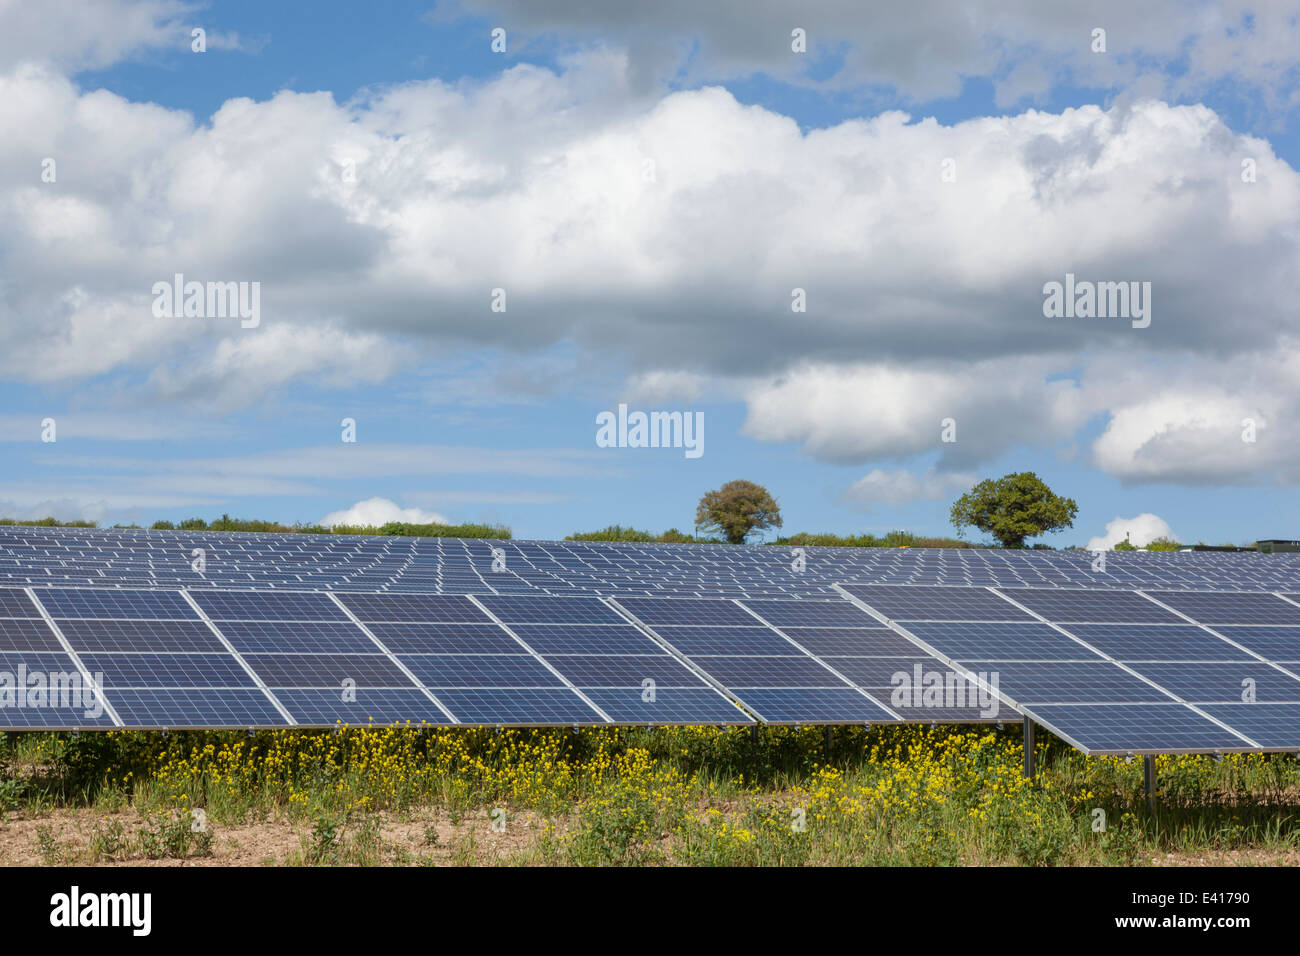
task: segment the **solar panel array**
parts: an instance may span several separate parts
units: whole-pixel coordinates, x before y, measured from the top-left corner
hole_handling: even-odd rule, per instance
[[[1086,753],[1300,750],[1300,594],[1260,592],[1058,590],[1034,588],[970,588],[965,587],[845,585],[842,591],[891,627]]]
[[[1088,753],[1300,749],[1300,555],[1111,553],[1101,562],[1088,552],[786,548],[0,527],[0,728],[333,726],[337,724],[526,725],[957,722],[1018,720],[1022,712]]]
[[[1107,553],[1102,570],[1087,551],[1023,551],[992,549],[908,549],[745,547],[707,545],[160,531],[0,526],[0,586],[43,586],[233,588],[441,593],[631,594],[737,598],[836,597],[833,585],[841,582],[1068,587],[1300,590],[1300,554],[1212,553]]]

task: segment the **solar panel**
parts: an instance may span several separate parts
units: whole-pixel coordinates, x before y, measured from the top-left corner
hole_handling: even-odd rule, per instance
[[[1073,624],[1068,627],[1070,632],[1104,654],[1120,661],[1148,661],[1152,660],[1217,661],[1250,660],[1250,655],[1210,632],[1194,625],[1147,625]],[[1296,638],[1300,643],[1300,629],[1296,630]]]
[[[243,592],[221,591],[196,591],[193,595],[195,601],[213,621],[294,621],[303,622],[326,621],[343,622],[348,620],[347,616],[327,595],[311,593]]]
[[[439,690],[439,698],[464,724],[505,724],[522,726],[563,724],[574,725],[592,725],[606,723],[597,710],[566,688],[513,688],[509,689],[489,688],[454,688]]]
[[[51,616],[57,619],[82,619],[87,618],[110,619],[128,618],[146,620],[198,620],[198,615],[178,593],[169,591],[122,591],[79,589],[49,589],[40,591],[39,599]]]
[[[1255,594],[1222,592],[1154,591],[1152,597],[1201,623],[1210,625],[1223,624],[1300,625],[1300,607],[1272,594],[1259,593]]]
[[[743,706],[762,719],[794,723],[987,717],[965,704],[915,706],[894,680],[919,665],[925,680],[957,677],[947,659],[999,670],[1009,698],[1050,707],[1079,707],[1112,738],[1123,733],[1123,720],[1147,707],[1185,707],[1197,720],[1181,720],[1200,746],[1225,731],[1204,706],[1284,707],[1294,681],[1286,665],[1300,660],[1300,606],[1281,595],[1300,595],[1300,556],[1112,554],[1099,572],[1088,553],[966,550],[805,549],[806,571],[792,573],[789,549],[637,543],[496,541],[0,527],[0,581],[33,588],[59,630],[54,631],[22,589],[0,586],[0,653],[74,653],[63,665],[102,666],[110,705],[115,692],[132,692],[123,724],[150,713],[166,726],[185,726],[176,696],[200,691],[184,720],[221,719],[246,727],[254,708],[272,707],[271,727],[288,723],[293,710],[257,683],[282,684],[314,726],[351,721],[461,720],[468,723],[745,722]],[[249,700],[221,710],[205,693],[224,693],[223,681]],[[208,571],[200,577],[188,565],[194,546],[208,551]],[[1257,704],[1237,704],[1243,679],[1252,681]],[[492,571],[493,548],[504,550],[508,572]],[[844,592],[871,606],[874,616],[843,600]],[[444,683],[462,714],[429,681]],[[365,715],[363,692],[376,692]],[[1261,743],[1228,731],[1248,747]]]
[[[47,625],[41,620],[0,619],[0,651],[61,651],[62,646]]]
[[[14,617],[18,618],[39,616],[38,612],[28,596],[20,590],[5,588],[0,588],[0,617]]]
[[[120,688],[195,688],[256,687],[255,682],[232,656],[221,654],[164,654],[150,653],[112,654],[92,653],[79,655],[82,662],[92,673],[103,675],[103,685],[110,693]]]
[[[1256,749],[1249,740],[1223,727],[1183,704],[1159,704],[1040,705],[1033,710],[1033,716],[1051,728],[1068,728],[1068,732],[1055,731],[1078,748],[1090,753],[1191,752],[1235,751]]]
[[[288,722],[261,690],[244,689],[111,689],[107,695],[126,727],[198,728],[219,726],[236,727],[288,726]]]
[[[420,690],[391,688],[359,688],[352,694],[344,694],[339,691],[316,688],[286,688],[276,690],[275,696],[301,726],[335,726],[340,724],[353,726],[380,725],[445,725],[451,723],[450,718]]]
[[[1132,664],[1133,669],[1191,703],[1197,704],[1242,702],[1244,694],[1249,694],[1255,702],[1300,703],[1300,681],[1262,661],[1237,661],[1215,663],[1197,662],[1149,662]]]
[[[1094,619],[1090,624],[1052,620],[1051,624],[924,621],[895,622],[893,629],[977,676],[981,686],[997,693],[1035,720],[1087,752],[1258,750],[1277,746],[1283,736],[1274,725],[1268,725],[1270,744],[1264,744],[1241,726],[1215,715],[1209,705],[1242,703],[1251,706],[1300,703],[1300,675],[1243,650],[1232,635],[1263,631],[1286,647],[1289,635],[1277,633],[1300,628],[1224,624],[1237,614],[1255,621],[1275,622],[1287,619],[1286,602],[1264,594],[1163,592],[1155,600],[1178,608],[1185,623],[1095,623],[1109,607],[1113,618],[1146,618],[1142,593],[1118,592],[1093,602],[1032,593],[1019,602],[1043,619],[1050,614]],[[883,595],[909,607],[934,606],[946,595],[921,594],[911,601]],[[1291,747],[1300,742],[1300,728],[1294,728]],[[1236,709],[1222,712],[1239,717],[1250,712]],[[845,588],[856,597],[867,589]],[[1196,613],[1209,618],[1216,626],[1198,620]]]
[[[844,590],[854,597],[858,598],[888,618],[901,621],[1007,621],[1032,620],[1029,615],[1002,598],[984,589],[945,586],[925,587],[878,585],[846,585]]]

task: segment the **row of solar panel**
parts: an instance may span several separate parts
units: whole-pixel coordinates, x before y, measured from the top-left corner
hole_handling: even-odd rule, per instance
[[[909,700],[891,708],[891,677],[935,662],[846,602],[750,602],[580,598],[259,592],[42,589],[29,592],[0,589],[0,673],[78,671],[102,681],[107,709],[94,720],[83,720],[70,708],[0,706],[0,726],[193,726],[393,722],[524,724],[583,723],[782,723],[982,720],[1008,716],[992,701],[923,708]]]
[[[943,661],[1088,753],[1300,749],[1300,594],[1169,591],[1118,592],[847,585],[842,590],[899,633],[919,642]]]
[[[807,548],[801,573],[792,571],[788,549],[588,542],[529,542],[474,539],[412,539],[287,535],[254,535],[0,527],[0,581],[23,584],[80,583],[96,586],[278,586],[359,591],[389,589],[459,593],[482,589],[505,593],[655,593],[745,597],[828,596],[838,581],[1054,586],[1081,584],[1103,587],[1300,588],[1300,559],[1293,555],[1175,554],[1108,555],[1105,571],[1095,570],[1088,552],[1011,552],[981,549],[896,550]],[[202,574],[191,569],[191,546],[204,546],[208,559]],[[506,552],[506,571],[491,572],[492,548]]]

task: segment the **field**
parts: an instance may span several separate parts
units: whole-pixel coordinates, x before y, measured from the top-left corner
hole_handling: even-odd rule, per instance
[[[0,755],[0,861],[6,864],[307,865],[1013,865],[1294,864],[1300,857],[1300,763],[1291,755],[1159,756],[1160,789],[1154,813],[1145,806],[1141,760],[1083,756],[1044,734],[1037,740],[1038,776],[1032,783],[1023,776],[1020,728],[897,726],[742,730],[687,728],[567,730],[352,728],[336,731],[5,734]]]

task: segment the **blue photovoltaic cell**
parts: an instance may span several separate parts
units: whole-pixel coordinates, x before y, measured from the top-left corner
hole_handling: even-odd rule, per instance
[[[89,618],[132,619],[198,620],[198,615],[178,592],[166,591],[70,589],[42,589],[37,592],[38,598],[52,617],[76,619]]]
[[[228,655],[204,654],[135,654],[81,654],[81,661],[91,673],[104,675],[102,686],[110,693],[119,688],[255,687],[255,683],[234,658]]]
[[[1242,682],[1249,680],[1257,702],[1300,702],[1300,682],[1266,663],[1255,661],[1234,661],[1230,663],[1143,663],[1132,665],[1133,669],[1190,703],[1226,703],[1241,702],[1247,689]]]
[[[65,675],[79,682],[82,678],[72,658],[67,653],[0,651],[0,672],[10,675],[10,687],[0,688],[0,694],[13,693],[24,684],[18,679],[20,668],[26,676],[44,675],[46,685],[52,675]],[[34,685],[28,683],[28,689]]]
[[[451,724],[450,720],[427,695],[417,689],[357,688],[354,701],[344,700],[341,691],[333,689],[291,688],[275,690],[276,697],[300,725],[331,726],[341,723],[351,726],[406,724]]]
[[[762,688],[739,691],[735,694],[745,705],[770,723],[862,723],[891,722],[897,720],[886,709],[856,690],[847,688],[828,687],[817,689]]]
[[[127,652],[132,651],[177,652],[223,652],[225,648],[220,641],[202,621],[104,621],[66,620],[59,622],[59,629],[75,651]]]
[[[681,599],[618,597],[617,602],[641,621],[658,631],[659,625],[716,625],[753,626],[759,623],[755,618],[741,607],[728,600],[698,599]]]
[[[427,654],[473,653],[518,654],[524,650],[518,642],[496,624],[419,624],[374,622],[366,626],[394,654]]]
[[[745,655],[781,656],[799,658],[805,657],[804,653],[779,634],[751,619],[753,627],[690,627],[660,626],[654,628],[656,634],[669,643],[682,654],[691,657],[698,655],[722,655],[726,656]]]
[[[845,585],[844,590],[890,619],[897,621],[1011,621],[1034,620],[1031,616],[1001,597],[983,588],[930,586]]]
[[[1250,750],[1249,743],[1182,704],[1099,704],[1089,705],[1067,704],[1034,706],[1032,715],[1072,739],[1085,751],[1093,753],[1166,752],[1170,751],[1211,752],[1217,750]]]
[[[659,687],[651,701],[644,700],[641,688],[606,688],[584,689],[584,693],[616,722],[641,724],[704,723],[752,724],[756,722],[736,705],[711,689]]]
[[[1290,627],[1247,626],[1233,627],[1220,625],[1216,629],[1223,636],[1257,654],[1278,662],[1300,662],[1300,628]]]
[[[41,620],[0,619],[0,650],[37,651],[45,650],[58,651],[63,648],[49,627]]]
[[[5,588],[0,588],[0,617],[38,617],[39,613],[25,593],[20,590]]]
[[[372,640],[352,623],[315,622],[235,621],[224,621],[219,624],[219,630],[239,653],[275,653],[291,652],[314,653],[375,653],[378,649]]]
[[[401,660],[423,684],[441,697],[441,688],[497,688],[564,687],[563,682],[530,654],[513,655],[434,655],[430,656],[402,655]]]
[[[597,624],[625,624],[627,620],[599,599],[589,597],[557,598],[486,595],[478,598],[481,603],[504,623],[511,625],[518,623],[574,623]]]
[[[625,687],[636,688],[639,694],[643,682],[650,679],[658,687],[703,687],[704,682],[677,660],[665,654],[632,656],[555,656],[549,663],[573,684],[581,688],[594,687]]]
[[[826,658],[826,663],[861,688],[882,688],[894,686],[896,676],[901,675],[898,683],[916,683],[917,666],[921,667],[920,679],[935,679],[930,675],[938,675],[947,682],[949,675],[954,675],[953,681],[960,679],[957,672],[933,658],[916,656],[909,658],[886,658],[838,657]]]
[[[538,689],[443,689],[435,692],[440,701],[464,724],[503,724],[532,725],[561,724],[601,724],[606,723],[599,713],[570,690],[542,688]]]
[[[780,628],[801,626],[810,627],[883,627],[885,626],[848,601],[824,601],[748,600],[743,603],[767,622]]]
[[[1153,597],[1201,623],[1210,625],[1223,624],[1300,625],[1300,607],[1271,594],[1261,593],[1170,591],[1151,591]]]
[[[990,698],[986,704],[970,703],[963,707],[931,706],[923,703],[918,707],[909,700],[905,700],[900,704],[895,704],[889,695],[879,691],[869,690],[872,694],[898,714],[906,722],[959,723],[1017,722],[1023,718],[1021,714],[995,697]],[[978,698],[968,697],[968,702]]]
[[[571,626],[511,624],[511,630],[538,653],[544,656],[578,654],[664,654],[662,648],[632,625],[603,625]],[[513,642],[515,652],[521,647]]]
[[[1154,703],[1170,700],[1169,696],[1110,662],[1068,662],[964,661],[959,664],[979,674],[997,675],[1000,690],[1021,704],[1032,707],[1037,703]]]
[[[1103,623],[1183,623],[1183,619],[1136,593],[1125,591],[1080,590],[1056,588],[1000,588],[1005,595],[1045,618],[1059,624],[1080,622]]]
[[[913,642],[887,628],[860,629],[842,628],[809,628],[783,627],[782,632],[811,653],[823,657],[830,656],[891,657],[919,655],[920,650]]]
[[[345,680],[354,681],[356,687],[411,687],[413,682],[389,658],[381,654],[362,655],[312,654],[247,654],[243,658],[268,687],[314,687],[341,688]]]
[[[282,726],[287,722],[262,691],[241,689],[186,689],[142,690],[120,689],[106,695],[126,727]]]
[[[1121,661],[1162,660],[1193,660],[1220,661],[1253,659],[1248,654],[1201,628],[1188,624],[1167,626],[1072,624],[1066,629],[1102,653]],[[1300,629],[1297,629],[1297,642],[1300,647]]]
[[[327,595],[318,593],[211,591],[195,591],[191,596],[213,621],[323,621],[348,622],[347,616]]]
[[[56,706],[26,707],[0,706],[0,729],[29,730],[71,730],[96,728],[111,729],[114,725],[112,719],[101,706]]]
[[[1045,624],[1035,622],[1007,624],[932,622],[909,622],[903,625],[907,630],[946,657],[956,660],[964,658],[1019,660],[1088,660],[1098,656],[1079,643]]]
[[[828,688],[843,687],[847,684],[817,662],[806,658],[744,657],[702,657],[694,659],[698,666],[721,684],[732,689],[760,687],[769,688]]]
[[[1253,703],[1236,703],[1212,704],[1201,708],[1207,713],[1256,741],[1261,747],[1292,750],[1297,748],[1297,729],[1300,725],[1300,704],[1276,704],[1257,702]]]
[[[347,593],[338,595],[343,603],[363,622],[462,623],[491,623],[490,618],[464,595],[413,595]]]

